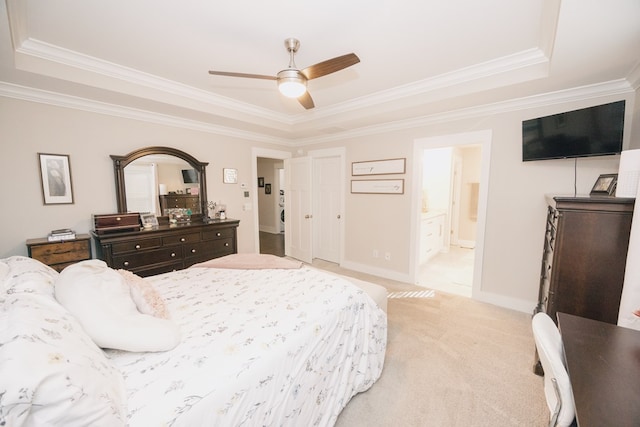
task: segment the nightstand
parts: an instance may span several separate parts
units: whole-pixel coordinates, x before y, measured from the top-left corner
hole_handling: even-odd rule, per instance
[[[61,271],[67,266],[80,261],[91,259],[91,242],[89,234],[78,234],[75,239],[60,241],[50,241],[46,238],[40,238],[28,239],[26,242],[29,257],[36,259],[52,267],[57,271]]]

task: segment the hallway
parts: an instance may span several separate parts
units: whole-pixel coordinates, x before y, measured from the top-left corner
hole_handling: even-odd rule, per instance
[[[270,254],[275,255],[283,258],[285,254],[284,233],[280,233],[276,234],[261,231],[259,232],[260,248],[260,254]]]

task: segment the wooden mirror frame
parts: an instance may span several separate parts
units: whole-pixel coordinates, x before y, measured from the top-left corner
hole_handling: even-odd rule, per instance
[[[133,161],[143,156],[160,154],[174,156],[183,160],[190,164],[195,170],[199,172],[199,193],[201,213],[192,215],[193,220],[203,219],[208,219],[208,208],[206,182],[206,167],[209,162],[200,162],[189,154],[175,148],[158,146],[152,146],[139,149],[123,156],[117,155],[111,155],[114,165],[114,172],[118,213],[127,213],[126,189],[125,185],[124,168]]]

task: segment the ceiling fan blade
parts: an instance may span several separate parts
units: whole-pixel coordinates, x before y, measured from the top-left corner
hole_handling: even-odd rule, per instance
[[[308,91],[304,91],[306,92],[301,96],[297,98],[300,104],[306,109],[311,109],[315,107],[313,100],[310,95]]]
[[[255,74],[239,73],[232,72],[214,71],[209,71],[209,74],[216,75],[235,77],[250,78],[259,79],[274,80],[278,79],[274,76],[271,76]]]
[[[360,60],[357,55],[353,53],[350,53],[345,55],[333,58],[308,67],[300,71],[307,77],[308,81],[309,80],[324,76],[336,72],[360,62]]]

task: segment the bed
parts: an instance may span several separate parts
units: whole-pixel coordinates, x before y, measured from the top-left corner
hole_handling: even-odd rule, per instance
[[[371,388],[382,372],[386,347],[386,291],[380,287],[302,265],[279,266],[274,263],[244,265],[207,263],[187,269],[142,279],[127,272],[111,270],[97,260],[85,261],[58,273],[31,258],[13,257],[0,261],[0,419],[0,425],[41,425],[48,421],[58,425],[198,426],[331,426],[353,395]]]

